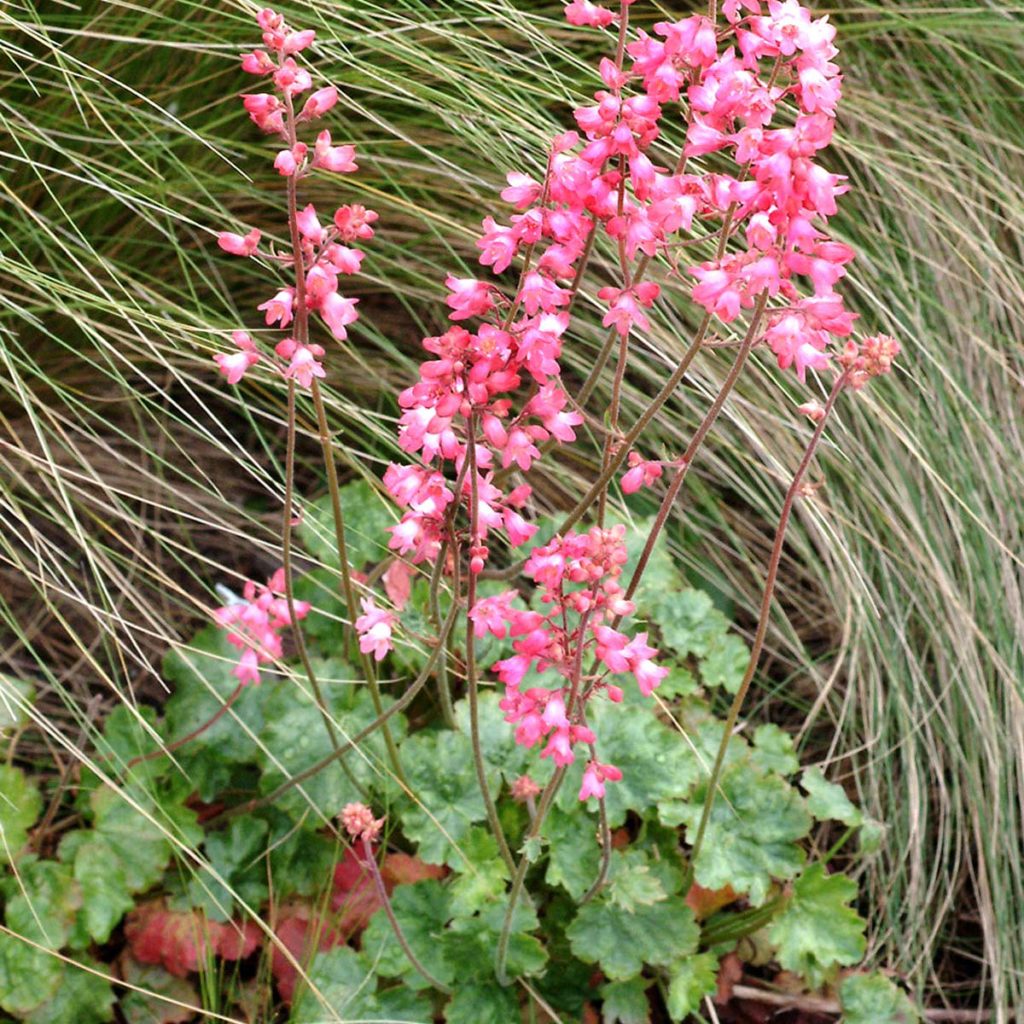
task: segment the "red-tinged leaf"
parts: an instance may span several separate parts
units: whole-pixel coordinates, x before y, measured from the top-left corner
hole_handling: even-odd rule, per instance
[[[734,890],[728,885],[720,889],[715,890],[707,889],[694,882],[686,897],[686,903],[694,912],[696,919],[702,920],[718,910],[736,901],[738,897]]]
[[[410,884],[429,879],[442,879],[447,873],[445,866],[428,864],[418,857],[399,852],[387,854],[381,867],[382,876],[389,891],[396,885]]]
[[[386,594],[395,607],[396,611],[401,612],[406,605],[411,595],[412,579],[412,574],[408,566],[400,560],[395,560],[385,572],[382,579]]]
[[[211,940],[215,953],[226,960],[242,960],[251,955],[259,946],[263,933],[254,921],[248,920],[243,923],[229,922],[225,924],[209,923]]]
[[[350,848],[335,868],[334,887],[331,898],[331,907],[339,916],[334,923],[338,930],[348,936],[364,928],[382,904],[369,869]]]
[[[244,924],[210,922],[198,911],[178,912],[169,911],[161,900],[138,905],[126,917],[125,932],[131,952],[139,963],[161,965],[172,975],[182,977],[199,970],[211,954],[227,959],[241,959],[253,953],[259,944],[260,931],[252,921]]]
[[[281,908],[274,926],[275,936],[299,965],[309,965],[315,953],[345,943],[345,935],[333,928],[307,904],[293,903]],[[291,1002],[298,979],[298,972],[289,958],[275,944],[271,954],[271,972],[275,980],[279,994],[287,1004]]]

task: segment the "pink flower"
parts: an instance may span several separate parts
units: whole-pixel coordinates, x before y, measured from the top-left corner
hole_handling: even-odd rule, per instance
[[[364,614],[355,620],[355,627],[360,636],[359,645],[361,652],[368,654],[372,653],[376,661],[380,662],[393,647],[392,640],[392,629],[395,623],[395,618],[393,614],[377,607],[372,597],[365,597],[360,600]]]
[[[451,291],[445,302],[451,308],[450,319],[456,321],[483,316],[491,310],[494,305],[491,295],[491,286],[484,282],[469,278],[457,278],[450,274],[446,277],[445,286]]]
[[[287,602],[281,595],[284,588],[283,570],[278,570],[268,581],[266,586],[258,586],[252,581],[246,581],[243,598],[217,609],[213,615],[215,623],[226,632],[227,642],[241,651],[240,659],[233,672],[242,686],[260,682],[259,666],[281,659],[283,653],[281,631],[292,624]],[[297,601],[293,603],[296,619],[301,620],[310,612],[311,606],[306,602]]]
[[[260,311],[265,311],[265,321],[268,326],[278,321],[282,329],[287,327],[293,319],[292,312],[294,297],[294,288],[289,287],[279,290],[274,297],[257,307]]]
[[[265,51],[261,50],[256,50],[244,56],[242,62],[242,69],[248,73],[256,75],[265,75],[274,72],[277,66]]]
[[[227,354],[217,354],[213,357],[229,384],[235,384],[239,382],[250,367],[259,361],[260,357],[250,336],[245,331],[235,331],[232,335],[232,339],[238,348],[238,352]]]
[[[359,300],[342,297],[336,290],[325,297],[320,309],[321,315],[336,339],[344,340],[348,337],[347,326],[359,319],[355,307]]]
[[[542,185],[523,173],[517,172],[509,172],[506,176],[509,185],[501,193],[501,198],[507,202],[511,203],[520,209],[526,209],[539,197],[542,191]]]
[[[315,245],[319,245],[323,240],[324,232],[318,220],[315,208],[312,204],[307,204],[302,210],[297,213],[296,222],[299,230],[303,237]]]
[[[308,149],[304,143],[298,142],[290,149],[286,149],[279,152],[273,164],[281,175],[288,176],[295,174],[305,160]]]
[[[332,86],[328,86],[312,93],[305,103],[297,118],[300,122],[314,119],[329,111],[337,102],[338,98],[337,89]]]
[[[358,166],[355,162],[355,147],[351,145],[333,146],[330,131],[324,130],[318,134],[314,149],[313,166],[335,173],[349,173],[358,170]]]
[[[288,56],[274,74],[274,82],[278,89],[292,96],[307,90],[312,87],[312,80],[308,71],[298,66],[292,58]]]
[[[592,797],[601,798],[605,797],[605,782],[621,781],[622,775],[621,770],[610,764],[603,764],[593,759],[588,764],[584,772],[579,798],[582,802]]]
[[[636,451],[630,452],[628,460],[631,468],[623,475],[620,482],[623,493],[631,494],[636,492],[645,486],[649,487],[662,476],[663,471],[662,464],[656,461],[644,461]]]
[[[340,816],[345,830],[351,837],[372,843],[377,840],[384,823],[384,819],[375,819],[369,807],[361,803],[349,803],[343,808]]]
[[[379,215],[375,211],[369,210],[359,204],[352,204],[340,207],[334,212],[334,222],[343,241],[350,242],[356,239],[368,239],[373,237],[374,231],[370,225],[376,221]]]
[[[221,249],[231,254],[248,257],[256,253],[262,235],[257,229],[253,229],[245,236],[230,232],[222,232],[218,234],[218,244]]]
[[[604,28],[611,24],[615,19],[615,14],[610,10],[592,2],[592,0],[572,0],[565,9],[565,15],[570,24],[577,26],[586,26]]]

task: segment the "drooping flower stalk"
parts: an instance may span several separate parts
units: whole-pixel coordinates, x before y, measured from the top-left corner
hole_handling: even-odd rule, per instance
[[[451,988],[433,976],[412,949],[394,912],[388,891],[376,860],[373,844],[378,839],[385,819],[375,819],[370,808],[363,804],[350,803],[344,807],[341,813],[342,822],[346,832],[359,844],[359,863],[370,873],[376,892],[396,940],[411,965],[432,987],[445,994],[451,994]]]
[[[329,131],[320,131],[312,148],[298,138],[298,126],[322,116],[337,103],[337,92],[332,85],[315,90],[297,113],[295,98],[313,87],[312,75],[294,60],[316,38],[313,30],[293,31],[275,11],[264,9],[256,16],[268,51],[256,50],[243,57],[242,70],[259,77],[271,76],[277,94],[248,94],[243,102],[253,121],[266,133],[279,136],[287,147],[278,153],[273,165],[286,180],[287,213],[290,255],[267,254],[292,269],[293,282],[258,308],[266,312],[266,322],[286,328],[294,321],[293,335],[277,343],[274,352],[283,361],[274,367],[288,379],[289,432],[285,508],[282,535],[287,601],[293,602],[292,533],[296,386],[310,389],[316,415],[333,515],[342,594],[347,607],[346,646],[357,621],[358,605],[348,560],[338,478],[319,378],[326,376],[321,360],[326,350],[309,340],[309,313],[316,310],[337,340],[347,339],[347,327],[358,318],[355,299],[344,298],[338,290],[338,276],[357,272],[364,254],[347,243],[372,237],[376,213],[354,204],[337,208],[331,229],[322,227],[312,204],[299,209],[298,182],[314,169],[343,174],[357,170],[354,146],[333,146]],[[232,335],[239,353],[214,357],[230,383],[237,383],[262,357],[250,335],[239,331]],[[304,640],[293,615],[295,643],[334,748],[338,747],[337,734],[306,652]],[[236,255],[251,256],[259,254],[260,233],[255,229],[245,236],[224,232],[218,238],[221,248]],[[360,643],[360,659],[377,716],[382,716],[383,705],[373,664]],[[400,759],[387,723],[382,727],[393,772],[404,782]]]
[[[882,335],[868,338],[861,344],[848,342],[838,360],[842,368],[834,382],[824,407],[810,412],[816,425],[784,498],[766,571],[765,585],[753,642],[745,672],[728,711],[722,738],[712,768],[701,816],[693,843],[684,884],[686,888],[692,883],[697,859],[701,851],[730,741],[758,665],[765,641],[778,572],[787,530],[794,504],[802,492],[807,471],[811,465],[830,415],[841,392],[848,387],[859,389],[870,378],[888,373],[900,348],[893,338]]]

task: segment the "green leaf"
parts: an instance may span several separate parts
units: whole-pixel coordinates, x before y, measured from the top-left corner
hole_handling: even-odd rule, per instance
[[[729,631],[729,620],[716,608],[710,596],[702,591],[690,588],[680,590],[662,589],[652,590],[641,609],[658,625],[662,639],[662,647],[673,651],[678,658],[693,656],[701,660],[707,657],[714,647],[722,644]]]
[[[544,825],[544,832],[549,844],[549,856],[546,869],[546,880],[549,885],[560,885],[577,901],[588,891],[596,878],[600,867],[601,851],[596,817],[586,812],[584,807],[576,806],[575,813],[563,811],[556,806],[551,809]]]
[[[189,907],[203,909],[210,920],[225,921],[231,918],[236,908],[236,898],[250,907],[259,906],[268,896],[266,865],[262,856],[267,847],[268,822],[258,817],[233,818],[224,831],[207,834],[204,851],[213,871],[196,869],[197,875],[190,880],[188,885]]]
[[[505,1024],[518,1019],[519,1013],[515,995],[515,989],[502,987],[495,984],[480,984],[460,985],[445,1008],[444,1021],[448,1024]]]
[[[80,831],[67,834],[60,844],[60,855],[63,860],[73,863],[73,871],[82,893],[81,925],[88,936],[98,942],[106,942],[113,930],[127,911],[134,905],[125,867],[118,856],[102,838],[89,831]],[[80,936],[76,936],[74,945],[84,945]]]
[[[771,925],[768,934],[769,939],[778,949],[777,957],[783,968],[801,974],[813,988],[819,987],[836,965],[848,966],[859,962],[865,951],[865,921],[848,905],[857,895],[857,884],[841,874],[827,876],[823,865],[814,863],[794,883],[792,896],[787,906]]]
[[[406,740],[402,748],[402,757],[411,791],[418,798],[416,803],[407,802],[401,816],[406,836],[419,844],[418,855],[429,863],[442,864],[460,856],[457,851],[458,845],[469,833],[472,825],[485,819],[485,809],[474,767],[471,741],[465,733],[445,730],[441,732],[420,732]],[[499,778],[496,768],[488,767],[487,778],[492,794],[497,794]]]
[[[808,795],[807,807],[817,820],[823,821],[836,820],[852,827],[861,825],[864,819],[860,810],[849,800],[841,786],[827,781],[820,768],[814,767],[804,770],[801,779],[801,786]]]
[[[396,1022],[409,1022],[409,1024],[426,1024],[434,1019],[433,1003],[429,993],[418,993],[406,986],[402,985],[378,992],[376,996],[377,1010],[365,1019],[371,1021],[379,1021],[385,1024],[396,1024]]]
[[[376,980],[358,953],[349,947],[344,946],[317,953],[308,969],[309,982],[300,981],[295,993],[290,1020],[291,1024],[325,1024],[327,1019],[324,1004],[341,1020],[368,1020],[377,1007],[375,998]]]
[[[10,1013],[20,1016],[28,1014],[53,996],[61,982],[64,964],[56,955],[32,946],[19,938],[5,933],[0,933],[0,1007]]]
[[[746,643],[736,634],[726,633],[715,637],[709,642],[706,653],[700,663],[701,678],[706,687],[721,687],[731,694],[735,694],[738,690],[748,666],[750,653]],[[722,616],[722,622],[728,621]]]
[[[655,717],[651,701],[637,697],[635,702],[628,699],[618,706],[607,701],[593,701],[588,709],[588,723],[599,736],[599,757],[623,770],[623,779],[607,787],[606,810],[610,827],[615,828],[622,824],[630,810],[641,814],[662,801],[686,798],[698,780],[700,771],[696,757],[685,737]],[[570,768],[557,799],[558,806],[571,814],[578,805],[578,795],[585,759],[579,758]]]
[[[573,953],[587,963],[598,963],[610,980],[625,981],[640,973],[644,965],[665,966],[695,951],[700,933],[692,912],[682,899],[674,897],[656,904],[640,907],[633,914],[602,898],[583,905],[567,931]]]
[[[113,1010],[115,995],[111,985],[106,979],[82,968],[66,963],[59,985],[54,995],[36,1008],[26,1019],[27,1024],[67,1024],[72,1021],[76,1024],[105,1024],[113,1019]],[[85,961],[86,965],[104,971],[103,967],[92,961]]]
[[[118,765],[125,765],[134,758],[151,753],[161,745],[144,726],[156,727],[157,714],[154,709],[144,705],[134,708],[126,704],[120,704],[108,715],[103,727],[103,749]],[[146,762],[145,767],[151,768],[154,772],[161,773],[166,770],[166,762],[155,759],[151,762]],[[133,767],[133,772],[145,766],[139,765]]]
[[[29,781],[21,770],[9,765],[0,765],[0,865],[11,861],[26,843],[29,829],[34,825],[42,810],[42,797],[37,787]]]
[[[284,684],[269,692],[264,711],[266,721],[260,735],[262,746],[256,758],[263,768],[259,787],[264,794],[328,756],[333,749],[321,712],[312,696],[291,684]],[[361,742],[359,752],[348,755],[344,764],[334,761],[302,784],[286,792],[274,804],[297,821],[308,814],[312,807],[329,814],[338,812],[346,803],[364,800],[358,787],[380,790],[386,786],[385,749],[380,730]],[[334,721],[339,740],[353,735],[377,718],[370,694],[366,686],[330,681],[323,683],[325,701]],[[317,663],[314,667],[325,680],[351,678],[350,670],[341,662]],[[392,734],[398,741],[405,732],[405,716],[395,715],[388,721]],[[389,699],[384,699],[385,708],[393,702]]]
[[[651,983],[639,976],[626,981],[609,982],[601,986],[600,991],[602,999],[602,1024],[647,1024],[650,1018],[650,1008],[646,993],[647,986]]]
[[[361,570],[369,563],[379,561],[388,554],[387,544],[390,534],[386,531],[397,522],[392,506],[367,482],[360,480],[347,484],[339,489],[345,524],[345,537],[348,560],[353,569]],[[307,550],[326,565],[334,567],[339,566],[331,497],[326,495],[307,508],[298,533]]]
[[[449,892],[436,880],[431,879],[396,887],[392,896],[392,908],[408,944],[425,968],[439,981],[449,985],[455,978],[456,970],[445,954],[446,925],[451,916]],[[363,935],[362,948],[374,965],[377,973],[385,977],[406,977],[406,983],[418,988],[426,984],[405,955],[383,910],[376,912]]]
[[[751,761],[762,773],[775,772],[782,776],[789,776],[798,770],[799,762],[794,750],[793,738],[784,730],[771,722],[760,726],[754,731]]]
[[[500,857],[496,840],[486,829],[474,826],[460,844],[459,848],[462,856],[453,856],[450,866],[457,872],[448,889],[451,900],[452,916],[466,917],[482,909],[495,900],[503,897],[509,876],[508,868]],[[463,858],[469,859],[468,866]]]
[[[705,836],[695,864],[695,876],[700,885],[713,891],[730,884],[737,893],[746,893],[754,906],[763,903],[773,879],[790,879],[799,872],[804,862],[804,852],[796,843],[808,833],[812,822],[801,797],[793,787],[774,774],[760,774],[748,763],[739,762],[722,772],[720,791],[715,799]],[[695,795],[695,802],[681,808],[681,819],[687,824],[687,840],[693,845],[708,787],[704,782]]]
[[[118,1002],[118,1007],[127,1024],[184,1024],[195,1019],[192,1012],[158,997],[162,995],[188,1006],[199,1006],[201,1001],[193,985],[186,979],[173,976],[161,967],[140,964],[131,957],[126,957],[121,961],[125,981],[136,987],[123,993]]]
[[[667,1001],[667,1009],[672,1021],[682,1021],[698,1010],[705,996],[715,992],[717,985],[718,958],[714,953],[706,952],[690,956],[671,966],[669,970],[669,987]]]
[[[632,914],[639,906],[650,905],[665,899],[667,894],[660,880],[651,870],[648,857],[643,851],[636,849],[629,849],[622,851],[612,851],[607,892],[609,902]]]
[[[71,866],[82,895],[81,923],[86,933],[97,942],[105,942],[125,912],[133,905],[132,894],[145,891],[161,880],[171,855],[172,844],[162,829],[143,814],[138,807],[153,806],[153,799],[146,793],[133,787],[117,790],[104,786],[90,793],[89,804],[94,821],[94,829],[69,832],[61,841],[59,851],[60,859]],[[167,820],[167,830],[188,842],[196,840],[201,833],[197,831],[194,813],[179,806],[168,804],[159,810]],[[81,945],[81,936],[75,936],[72,944]]]
[[[170,651],[163,661],[163,675],[175,688],[165,707],[165,734],[168,741],[173,742],[191,733],[222,709],[237,687],[238,681],[232,674],[240,653],[226,641],[226,633],[213,625],[196,633],[189,644]],[[174,757],[186,770],[203,799],[212,800],[230,776],[230,765],[252,761],[255,751],[255,736],[263,725],[263,707],[268,687],[264,685],[247,687],[213,725],[175,752]]]
[[[458,966],[460,979],[489,981],[493,976],[495,954],[506,912],[506,901],[501,901],[493,904],[473,917],[456,919],[450,924],[449,955],[452,963]],[[538,921],[535,911],[521,899],[514,912],[508,948],[507,971],[510,976],[532,976],[541,974],[547,962],[547,952],[539,940],[529,933],[537,929]]]
[[[635,596],[636,603],[642,614],[646,615],[652,596],[679,590],[683,581],[668,546],[665,530],[661,531],[656,541]],[[648,538],[655,521],[653,516],[635,520],[631,529],[626,530],[626,543],[628,558],[623,570],[623,580],[630,579]]]
[[[907,995],[885,976],[878,973],[849,975],[839,986],[839,999],[843,1014],[842,1018],[843,1024],[915,1024],[920,1020],[920,1016]]]
[[[4,880],[3,886],[6,898],[6,925],[19,935],[52,950],[61,949],[66,943],[82,900],[81,892],[67,866],[53,861],[25,858],[19,866],[18,876],[10,876]]]
[[[274,810],[269,812],[271,819],[268,842],[270,871],[275,898],[279,900],[295,895],[314,897],[320,894],[329,882],[338,854],[337,841],[310,827],[298,828],[288,816]],[[317,821],[311,818],[307,825],[315,825]]]

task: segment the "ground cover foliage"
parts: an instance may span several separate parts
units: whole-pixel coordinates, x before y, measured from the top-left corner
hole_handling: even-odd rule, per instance
[[[7,5],[0,13],[13,39],[0,104],[9,174],[3,184],[4,536],[5,697],[17,742],[4,787],[18,810],[3,823],[13,849],[22,831],[57,822],[70,833],[25,870],[47,913],[19,904],[20,885],[5,893],[7,927],[87,964],[136,897],[157,884],[186,905],[167,878],[201,833],[172,776],[157,771],[127,807],[154,831],[124,879],[90,876],[90,865],[115,863],[124,817],[88,779],[118,741],[123,759],[143,740],[148,703],[173,727],[175,705],[162,702],[181,677],[160,668],[169,643],[189,642],[217,599],[211,588],[274,568],[281,477],[280,392],[256,387],[238,404],[215,382],[209,357],[220,333],[263,297],[252,272],[211,257],[210,231],[251,211],[267,181],[249,177],[258,143],[235,118],[236,56],[249,14],[240,7],[157,3],[145,7]],[[909,356],[903,382],[842,413],[821,463],[824,486],[791,535],[769,666],[749,719],[787,725],[804,766],[820,762],[886,830],[877,855],[848,866],[864,885],[870,959],[889,964],[928,1000],[1004,1007],[1020,1004],[1020,678],[1020,510],[1005,495],[1020,492],[1020,131],[1015,114],[1022,27],[1015,5],[863,5],[838,11],[848,83],[835,164],[855,177],[859,197],[838,224],[861,254],[853,303],[900,334]],[[366,153],[366,171],[353,185],[388,223],[368,265],[359,345],[343,382],[327,391],[332,417],[355,456],[350,472],[378,475],[389,454],[388,394],[412,373],[418,338],[441,322],[435,283],[470,257],[470,235],[504,171],[519,166],[584,92],[584,55],[552,4],[305,4],[300,18],[320,31],[322,71],[347,88],[345,133]],[[671,547],[690,577],[746,629],[780,489],[799,456],[799,443],[756,402],[735,401]],[[230,869],[285,832],[269,819],[259,835],[228,834],[243,852],[203,851],[233,899],[242,942],[270,943],[243,930],[264,904],[261,888]],[[694,366],[691,387],[659,425],[668,451],[691,432],[697,414],[687,395],[713,392],[727,365],[712,352]],[[80,985],[101,1019],[110,1000],[101,980],[35,957],[40,978],[65,996]],[[579,456],[553,470],[541,490],[551,508],[561,505],[593,467]],[[656,354],[671,358],[688,332],[685,306],[655,328]],[[366,971],[334,946],[321,985],[349,986]],[[193,1004],[165,960],[131,977]],[[211,934],[190,955],[229,965],[232,937]],[[210,969],[191,973],[206,1009],[224,1010]],[[240,755],[240,769],[261,780],[297,770],[288,760],[271,769]],[[650,386],[644,366],[626,381],[625,401],[638,408]],[[771,368],[745,382],[748,397],[782,388]],[[600,965],[626,1006],[635,975]],[[191,861],[177,887],[216,888]],[[653,857],[648,839],[631,836],[622,856]],[[80,773],[88,780],[75,801],[53,801]],[[313,443],[302,452],[309,491],[317,486]],[[110,889],[105,904],[83,895],[88,877]],[[597,334],[579,339],[580,367],[601,342]],[[670,879],[656,877],[662,895],[646,907],[677,898]],[[223,890],[199,904],[215,923]],[[15,993],[18,1017],[41,1012]],[[253,724],[253,751],[273,746]]]

